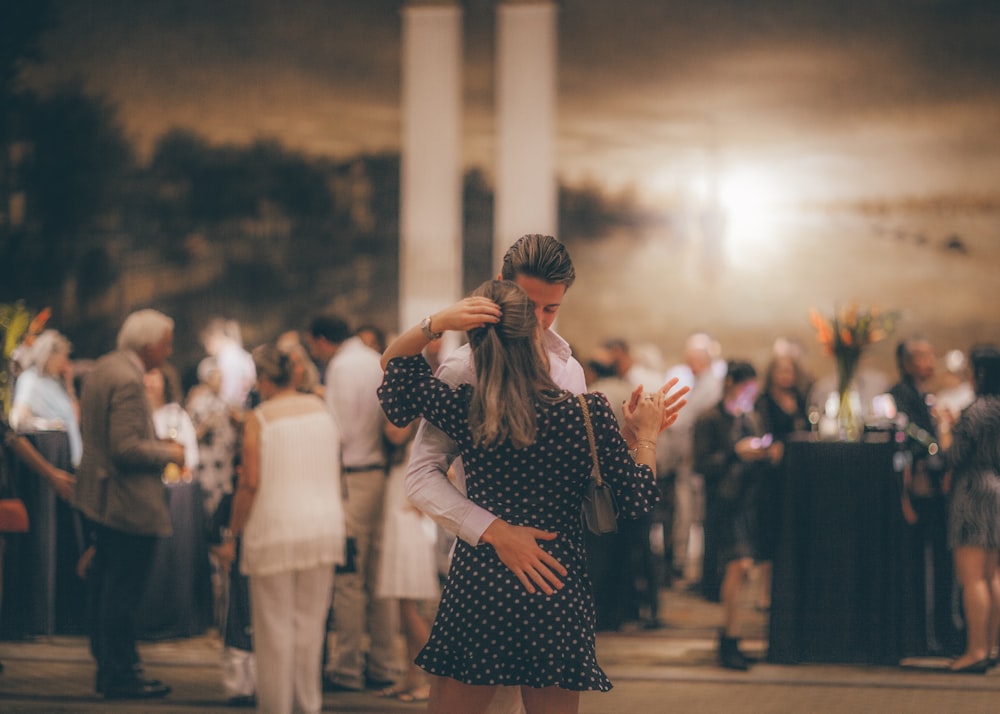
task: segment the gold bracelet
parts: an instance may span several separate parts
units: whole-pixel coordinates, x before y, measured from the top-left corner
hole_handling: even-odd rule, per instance
[[[636,460],[638,453],[639,449],[647,449],[655,453],[655,448],[647,444],[640,444],[630,450],[629,453],[633,460]]]
[[[646,446],[655,449],[656,447],[656,442],[654,441],[643,439],[637,439],[636,442],[638,446]]]

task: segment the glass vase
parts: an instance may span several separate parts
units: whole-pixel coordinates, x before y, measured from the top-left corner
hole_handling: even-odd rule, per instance
[[[838,415],[837,419],[841,440],[849,442],[855,442],[860,440],[862,431],[861,420],[855,408],[854,400],[855,396],[854,390],[849,387],[840,391],[840,401]]]
[[[837,356],[839,405],[837,420],[841,440],[850,442],[859,441],[863,430],[860,409],[860,401],[856,393],[852,388],[852,384],[860,356],[860,351],[852,351]]]

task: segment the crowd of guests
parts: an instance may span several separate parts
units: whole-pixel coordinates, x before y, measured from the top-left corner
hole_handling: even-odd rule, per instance
[[[165,484],[193,481],[200,489],[213,570],[214,616],[225,643],[223,683],[228,700],[270,712],[321,710],[323,691],[375,691],[405,701],[430,701],[432,711],[538,710],[576,711],[579,691],[611,688],[594,655],[594,631],[661,626],[659,588],[680,584],[722,605],[717,659],[722,667],[747,670],[753,660],[740,648],[741,612],[752,572],[764,583],[757,607],[769,608],[769,564],[780,536],[784,447],[791,435],[814,429],[825,388],[805,374],[797,345],[779,339],[766,366],[725,355],[719,343],[701,332],[685,339],[678,364],[666,368],[651,350],[611,337],[580,362],[552,327],[575,274],[565,247],[549,236],[527,235],[508,249],[500,277],[389,341],[379,327],[324,314],[247,352],[235,321],[213,320],[201,335],[206,354],[186,395],[171,363],[174,320],[151,309],[133,313],[123,323],[115,350],[74,376],[70,343],[54,329],[43,333],[22,360],[10,419],[15,430],[63,427],[69,439],[76,484],[70,493],[65,472],[43,472],[86,519],[90,540],[78,571],[89,584],[88,621],[98,692],[108,699],[165,696],[170,686],[144,675],[136,644],[135,615],[155,541],[172,533],[163,497]],[[948,358],[948,380],[936,378],[934,347],[923,337],[898,342],[899,380],[890,388],[907,457],[901,493],[914,579],[911,594],[920,629],[913,654],[952,654],[954,671],[980,672],[996,662],[1000,615],[1000,487],[996,486],[1000,461],[1000,352],[978,346],[967,361]],[[580,527],[580,498],[594,466],[583,425],[593,419],[599,470],[615,491],[620,515],[617,533],[597,536]],[[442,332],[463,332],[469,342],[442,356]],[[955,592],[960,590],[963,621],[955,622]]]

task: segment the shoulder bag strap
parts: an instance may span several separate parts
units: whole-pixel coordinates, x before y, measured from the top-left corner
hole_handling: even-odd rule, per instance
[[[592,471],[592,477],[596,482],[599,487],[602,483],[602,480],[600,471],[595,439],[592,424],[588,407],[585,399],[585,395],[579,393],[578,398],[582,408],[584,417],[584,422],[587,433],[589,443],[593,462]]]

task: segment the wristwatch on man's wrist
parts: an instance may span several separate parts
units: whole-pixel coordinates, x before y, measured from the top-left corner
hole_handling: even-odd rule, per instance
[[[443,333],[439,332],[433,332],[431,328],[431,316],[426,316],[421,323],[421,328],[425,337],[429,340],[435,340],[441,338]]]

